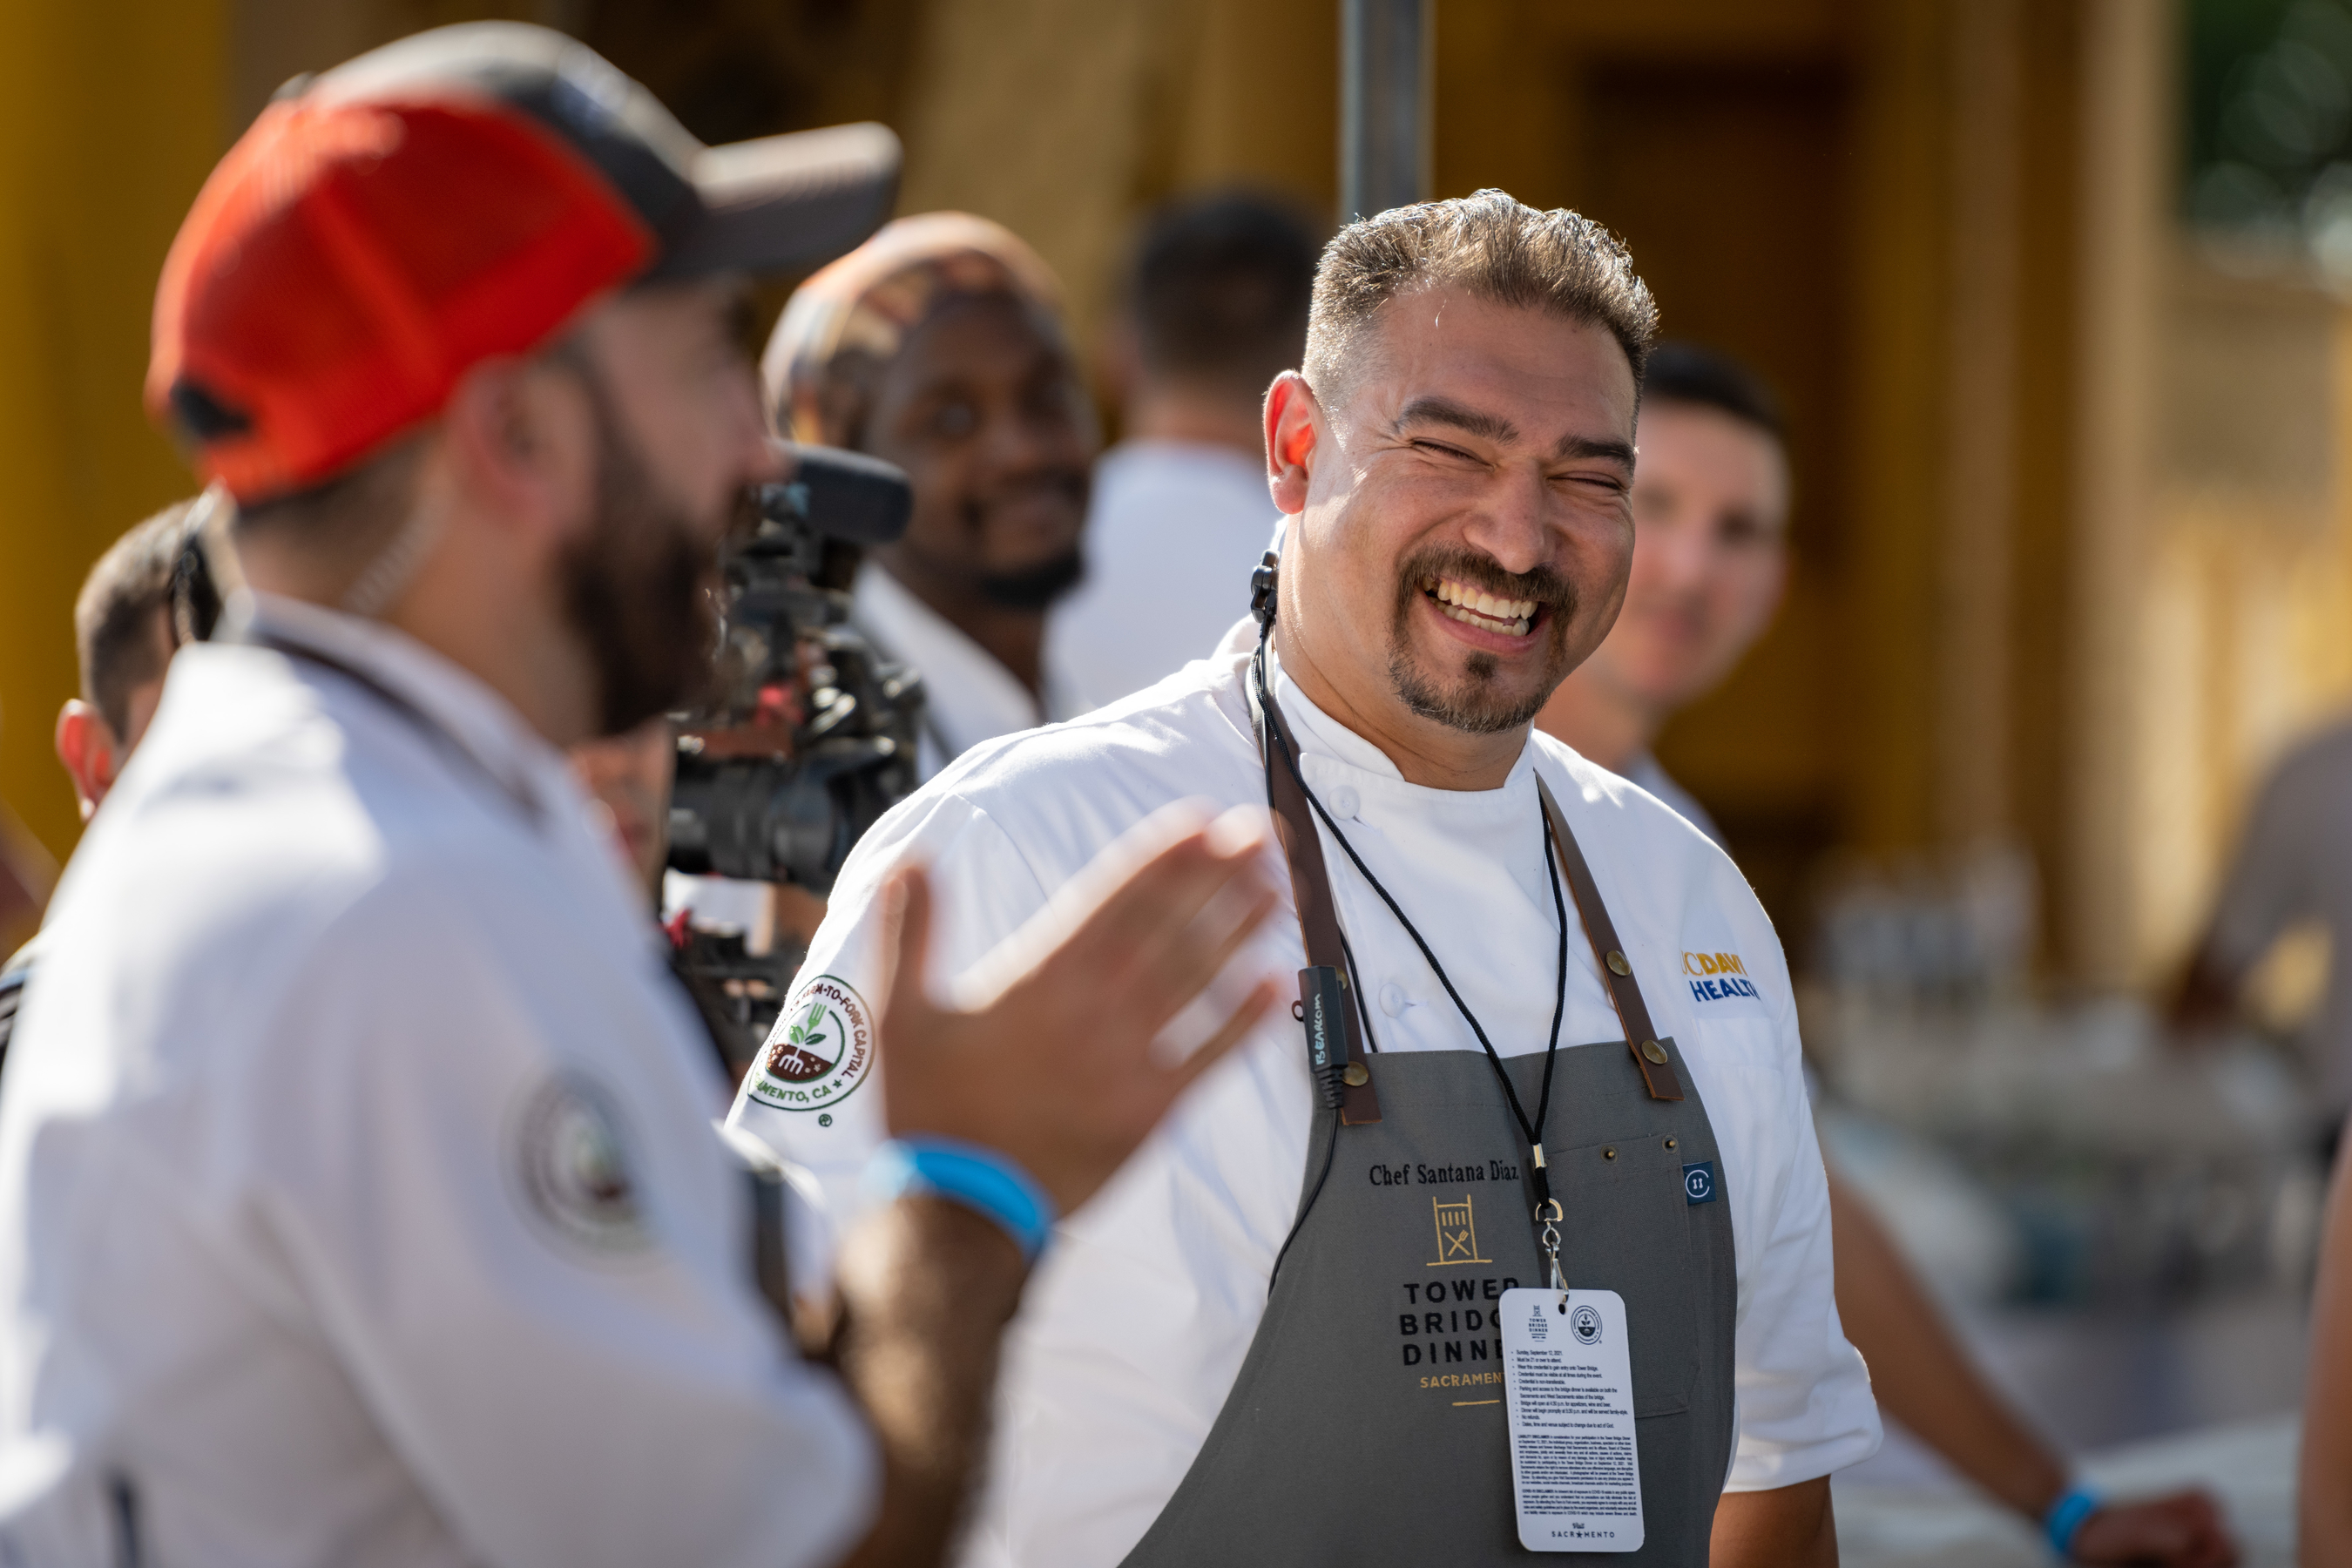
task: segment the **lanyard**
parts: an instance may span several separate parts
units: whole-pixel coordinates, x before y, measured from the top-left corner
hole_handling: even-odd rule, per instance
[[[1278,755],[1284,773],[1420,951],[1486,1053],[1511,1111],[1531,1150],[1531,1173],[1540,1211],[1551,1202],[1542,1141],[1564,1008],[1569,952],[1566,916],[1558,866],[1550,848],[1556,826],[1549,812],[1538,814],[1544,838],[1543,854],[1560,931],[1554,1009],[1536,1115],[1530,1120],[1490,1037],[1414,923],[1363,859],[1303,778],[1285,721],[1265,678],[1265,637],[1252,662],[1255,693],[1265,729],[1264,746],[1270,796],[1275,795],[1275,761]],[[1351,978],[1356,1015],[1361,1017],[1362,990],[1360,977]],[[1328,908],[1332,905],[1326,876],[1318,900]],[[1303,836],[1290,836],[1313,837],[1311,822]]]
[[[1685,1098],[1670,1051],[1657,1036],[1641,991],[1576,837],[1539,771],[1534,776],[1547,831],[1546,859],[1561,930],[1559,984],[1537,1118],[1530,1123],[1492,1043],[1411,921],[1370,869],[1306,784],[1264,669],[1275,616],[1276,556],[1270,551],[1253,578],[1253,611],[1261,626],[1247,693],[1255,712],[1271,813],[1286,854],[1308,963],[1338,970],[1354,1003],[1341,1013],[1352,1063],[1368,1048],[1376,1052],[1352,955],[1340,925],[1315,821],[1318,816],[1419,948],[1485,1049],[1530,1148],[1530,1173],[1538,1198],[1535,1217],[1557,1281],[1559,1204],[1552,1199],[1540,1134],[1548,1108],[1565,993],[1567,937],[1559,876],[1562,869],[1649,1098],[1672,1101]],[[1276,1258],[1273,1277],[1303,1226],[1328,1175],[1339,1127],[1381,1121],[1376,1086],[1367,1070],[1360,1083],[1349,1081],[1326,1148],[1320,1174]]]

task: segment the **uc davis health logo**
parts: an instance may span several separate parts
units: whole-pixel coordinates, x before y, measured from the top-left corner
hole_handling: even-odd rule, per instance
[[[803,984],[779,1017],[749,1089],[752,1099],[781,1110],[803,1111],[825,1110],[849,1094],[869,1076],[876,1058],[871,1012],[852,985],[838,977],[824,973]]]
[[[1753,983],[1748,977],[1742,959],[1736,952],[1683,952],[1683,969],[1696,1002],[1704,1002],[1740,999],[1761,999]]]

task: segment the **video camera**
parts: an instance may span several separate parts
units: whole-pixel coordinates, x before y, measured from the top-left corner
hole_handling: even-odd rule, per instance
[[[915,789],[923,684],[912,668],[886,660],[849,622],[850,597],[842,585],[827,585],[828,544],[887,544],[902,534],[912,509],[912,490],[900,470],[871,458],[829,448],[793,446],[794,471],[787,481],[761,488],[756,523],[722,551],[719,641],[710,695],[678,722],[677,770],[668,823],[668,865],[687,874],[797,884],[821,894],[829,890],[853,845],[887,809]],[[709,1014],[715,1000],[755,1051],[779,1011],[799,953],[751,954],[741,935],[692,934],[682,964]]]

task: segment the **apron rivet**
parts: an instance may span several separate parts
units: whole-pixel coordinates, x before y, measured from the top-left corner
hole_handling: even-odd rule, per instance
[[[1631,973],[1630,963],[1622,951],[1612,949],[1606,954],[1605,963],[1611,971],[1620,976],[1630,976]]]
[[[1653,1064],[1663,1065],[1668,1060],[1668,1054],[1663,1046],[1656,1040],[1648,1040],[1643,1043],[1640,1053]]]
[[[1342,1079],[1346,1084],[1352,1087],[1360,1087],[1369,1081],[1369,1070],[1362,1063],[1349,1062],[1343,1070]]]
[[[1612,1146],[1602,1149],[1602,1155],[1604,1159],[1613,1161],[1617,1156],[1617,1150]]]
[[[1677,1145],[1677,1140],[1673,1137],[1666,1137],[1664,1142],[1664,1147],[1668,1150],[1674,1150]]]

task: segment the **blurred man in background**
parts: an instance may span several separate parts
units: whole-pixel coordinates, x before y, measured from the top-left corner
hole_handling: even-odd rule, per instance
[[[2352,1099],[2352,722],[2338,721],[2300,742],[2276,765],[2257,794],[2206,930],[2173,1000],[2170,1013],[2176,1029],[2193,1034],[2230,1023],[2238,1016],[2248,979],[2282,935],[2296,926],[2315,924],[2325,930],[2329,948],[2325,994],[2301,1032],[2305,1062],[2319,1098],[2323,1155],[2333,1164]]]
[[[1720,844],[1722,837],[1704,807],[1661,769],[1651,750],[1668,718],[1719,684],[1769,626],[1787,579],[1790,491],[1785,433],[1774,398],[1753,374],[1729,358],[1687,343],[1660,344],[1644,373],[1633,499],[1636,542],[1624,605],[1605,641],[1559,688],[1537,721],[1592,761],[1634,780]],[[2129,1505],[2107,1505],[2071,1484],[2068,1463],[2038,1437],[1976,1370],[1874,1210],[1830,1170],[1838,1314],[1867,1364],[1881,1407],[2005,1504],[2044,1527],[2062,1554],[2078,1562],[2217,1568],[2236,1556],[2212,1502],[2199,1491]]]
[[[191,536],[192,502],[183,500],[135,526],[115,542],[92,568],[76,601],[74,623],[81,695],[64,703],[57,721],[54,744],[59,760],[72,781],[82,818],[89,821],[149,726],[161,700],[167,666],[179,641],[171,618],[174,576]]]
[[[1047,637],[1047,610],[1080,581],[1088,473],[1100,437],[1062,323],[1059,282],[1029,246],[1000,226],[965,214],[938,213],[897,221],[797,289],[771,338],[761,365],[775,427],[797,440],[866,452],[903,468],[914,487],[914,512],[901,540],[876,549],[856,576],[856,622],[880,651],[919,670],[928,692],[920,769],[927,778],[973,744],[1082,711],[1083,692]]]
[[[1123,437],[1096,466],[1086,582],[1056,613],[1055,634],[1092,702],[1104,703],[1147,686],[1211,650],[1247,609],[1248,578],[1279,515],[1268,497],[1259,419],[1265,388],[1279,372],[1297,367],[1303,351],[1318,247],[1312,233],[1287,205],[1249,194],[1227,193],[1188,200],[1161,210],[1144,230],[1111,339],[1111,382],[1122,408]]]
[[[884,1207],[842,1251],[838,1377],[792,1354],[742,1172],[710,1132],[715,1076],[560,748],[631,729],[674,707],[707,672],[718,546],[756,483],[782,477],[736,335],[743,269],[798,270],[846,250],[887,210],[898,156],[886,132],[856,127],[704,150],[643,90],[583,47],[543,28],[480,23],[392,44],[280,95],[214,171],[173,246],[158,289],[148,406],[239,504],[230,538],[241,582],[221,638],[176,657],[136,765],[117,778],[51,913],[0,1103],[0,1556],[20,1564],[925,1563],[939,1558],[978,1453],[998,1343],[1055,1209],[1085,1202],[1190,1080],[1267,1008],[1261,984],[1192,1065],[1157,1065],[1149,1046],[1270,907],[1251,826],[1166,818],[1042,935],[1036,963],[974,1011],[941,1010],[910,980],[830,1046],[862,1072],[887,1038],[892,1153],[874,1173]],[[900,977],[921,974],[929,909],[919,872],[891,892]],[[1027,1091],[992,1095],[974,1066],[1011,1051]]]
[[[179,562],[191,536],[191,502],[182,501],[134,526],[108,549],[88,574],[76,601],[74,622],[80,695],[64,703],[55,726],[55,750],[72,784],[82,817],[88,823],[151,723],[163,689],[165,669],[180,640],[173,621],[173,591]],[[4,1065],[16,1015],[39,952],[37,936],[0,965],[0,1063]]]
[[[1668,717],[1721,682],[1769,625],[1785,588],[1790,481],[1780,415],[1763,386],[1740,366],[1691,344],[1662,342],[1645,372],[1634,496],[1637,543],[1625,601],[1607,640],[1561,684],[1538,722],[1596,763],[1643,785],[1720,844],[1722,836],[1703,807],[1658,767],[1651,748]]]

